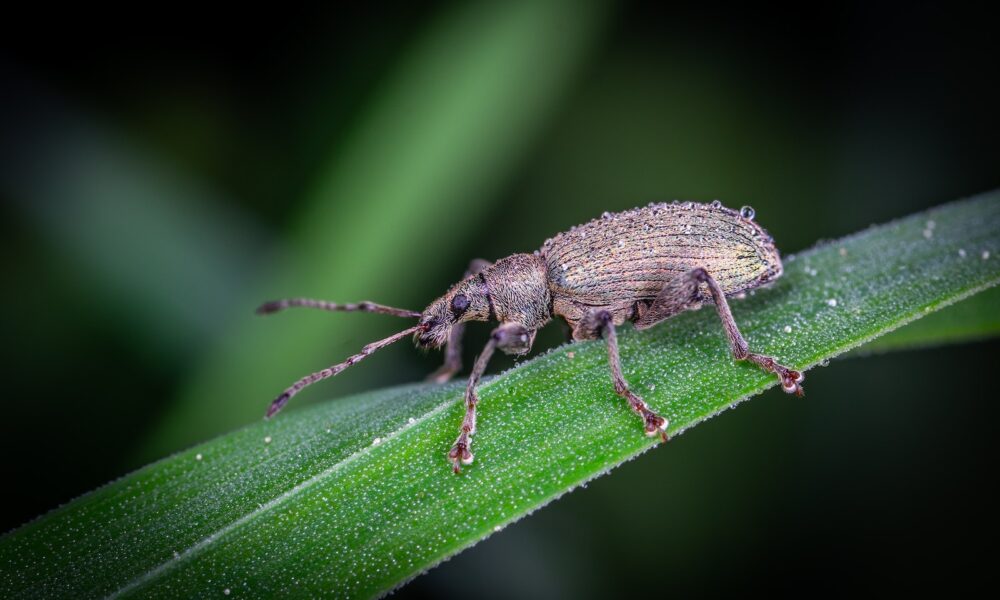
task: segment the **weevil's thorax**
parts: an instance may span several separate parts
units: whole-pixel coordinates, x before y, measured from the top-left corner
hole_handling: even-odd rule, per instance
[[[419,323],[426,328],[415,336],[416,344],[421,347],[436,348],[446,343],[452,327],[456,324],[469,321],[487,321],[514,322],[533,330],[543,325],[551,318],[549,289],[545,279],[546,272],[543,260],[536,255],[518,254],[503,259],[454,285],[448,292],[433,302],[423,312]]]
[[[537,254],[516,254],[497,261],[482,272],[482,278],[486,283],[493,319],[503,323],[517,323],[530,330],[538,329],[551,319],[551,296],[547,278],[547,269],[543,258]]]

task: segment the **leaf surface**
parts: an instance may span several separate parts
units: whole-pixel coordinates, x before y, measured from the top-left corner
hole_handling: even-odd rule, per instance
[[[481,408],[474,448],[476,462],[457,477],[451,473],[445,456],[461,419],[462,382],[441,386],[419,385],[380,390],[297,410],[218,438],[154,464],[72,502],[0,539],[0,592],[8,597],[105,595],[262,597],[277,594],[365,597],[390,591],[438,562],[658,443],[642,435],[642,425],[613,391],[602,341],[564,345],[485,382],[481,388]],[[732,307],[750,346],[799,369],[815,365],[895,328],[1000,282],[1000,192],[993,192],[905,218],[786,258],[784,278]],[[625,373],[634,390],[671,421],[672,436],[776,384],[776,379],[753,366],[732,361],[717,315],[710,308],[678,316],[644,333],[623,327],[620,338]],[[262,402],[260,393],[245,402]]]

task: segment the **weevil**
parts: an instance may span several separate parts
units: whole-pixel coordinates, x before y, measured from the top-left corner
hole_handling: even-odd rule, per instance
[[[445,348],[445,364],[429,378],[443,383],[461,370],[461,342],[466,321],[498,321],[474,365],[464,393],[465,414],[458,437],[447,455],[455,474],[472,462],[471,441],[476,429],[477,385],[496,349],[519,356],[530,351],[537,331],[556,316],[566,320],[574,341],[605,339],[614,390],[640,418],[646,434],[667,440],[668,420],[652,411],[645,401],[631,390],[623,375],[615,330],[629,320],[641,331],[681,312],[714,303],[734,359],[749,361],[778,377],[784,391],[802,396],[802,373],[778,363],[774,358],[753,352],[737,327],[726,298],[775,281],[784,271],[773,238],[755,221],[753,208],[728,209],[718,201],[708,203],[678,202],[654,204],[618,213],[609,213],[546,240],[541,249],[531,254],[515,254],[492,263],[479,259],[472,261],[463,279],[419,313],[368,302],[345,304],[302,298],[266,302],[256,312],[265,314],[296,306],[335,311],[365,311],[418,319],[418,324],[367,346],[347,360],[299,379],[272,401],[266,417],[274,416],[301,388],[337,374],[380,349],[411,335],[418,348]]]

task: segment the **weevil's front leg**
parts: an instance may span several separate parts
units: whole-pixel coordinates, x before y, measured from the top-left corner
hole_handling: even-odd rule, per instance
[[[597,309],[589,312],[581,321],[579,325],[586,333],[575,336],[579,339],[594,338],[602,335],[607,343],[610,368],[615,390],[618,395],[627,400],[631,409],[644,420],[645,431],[648,436],[659,435],[663,441],[667,441],[666,431],[668,424],[668,420],[654,413],[644,401],[629,389],[623,375],[617,341],[616,330],[611,313],[607,310]]]
[[[535,333],[518,324],[508,323],[499,326],[492,332],[489,340],[483,350],[477,358],[468,382],[465,394],[466,413],[462,423],[460,434],[448,454],[456,474],[460,472],[460,464],[471,464],[473,460],[471,450],[471,438],[476,429],[476,409],[478,402],[476,387],[483,374],[494,351],[498,348],[509,354],[524,354],[530,350]]]
[[[774,373],[779,377],[783,390],[787,393],[794,393],[799,396],[804,396],[804,391],[801,384],[805,377],[800,371],[793,370],[778,363],[771,357],[751,352],[748,344],[739,331],[724,294],[718,284],[704,268],[698,268],[691,271],[690,276],[698,282],[707,284],[729,341],[734,358],[738,360],[748,360],[756,364],[766,371]]]
[[[445,383],[462,369],[462,339],[464,335],[465,323],[456,323],[451,329],[445,349],[445,363],[426,378],[436,383]],[[493,263],[482,259],[474,259],[470,263],[462,279],[476,275]]]

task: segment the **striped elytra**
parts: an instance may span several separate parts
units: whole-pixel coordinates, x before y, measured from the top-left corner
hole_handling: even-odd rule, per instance
[[[618,304],[626,296],[635,300],[655,298],[668,280],[701,266],[711,273],[728,296],[759,286],[781,274],[781,261],[772,239],[756,222],[742,216],[740,212],[711,204],[679,203],[674,204],[657,204],[618,213],[611,213],[553,237],[545,243],[541,252],[546,262],[550,286],[554,295],[563,295],[586,305],[603,306]]]

